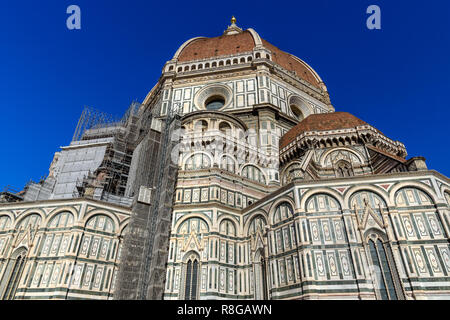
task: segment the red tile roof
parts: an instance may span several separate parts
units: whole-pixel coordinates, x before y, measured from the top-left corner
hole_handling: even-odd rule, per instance
[[[314,114],[310,115],[295,126],[284,135],[280,140],[280,148],[283,148],[293,141],[295,140],[295,138],[304,132],[311,131],[324,131],[344,129],[354,128],[358,126],[367,125],[367,123],[349,113],[345,112],[333,112],[335,113]]]
[[[255,42],[252,35],[249,31],[243,31],[242,33],[229,35],[224,35],[212,38],[200,38],[192,41],[181,51],[178,57],[178,61],[185,62],[210,58],[218,56],[232,55],[244,52],[249,52],[253,50],[255,46]],[[279,65],[285,69],[294,72],[300,78],[320,89],[320,82],[311,70],[307,66],[306,64],[296,59],[291,55],[279,49],[265,40],[262,39],[263,46],[272,52],[272,61]]]
[[[203,38],[197,39],[188,44],[181,52],[178,58],[178,61],[183,62],[209,58],[217,56],[221,56],[234,54],[242,52],[247,52],[252,51],[255,45],[252,35],[248,30],[241,33],[230,35],[224,35],[213,38]]]

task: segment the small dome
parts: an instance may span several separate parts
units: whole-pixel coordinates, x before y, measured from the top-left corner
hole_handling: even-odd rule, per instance
[[[349,113],[345,112],[335,112],[333,113],[313,114],[309,116],[303,120],[286,133],[280,140],[280,148],[283,148],[293,141],[295,140],[295,138],[305,132],[312,131],[327,131],[345,129],[354,128],[360,126],[368,125],[367,123]]]

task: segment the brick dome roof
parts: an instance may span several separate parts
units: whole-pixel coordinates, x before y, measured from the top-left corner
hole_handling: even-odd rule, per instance
[[[200,37],[194,38],[187,41],[180,47],[174,57],[180,62],[185,62],[210,58],[215,57],[225,56],[247,52],[252,52],[255,47],[264,48],[272,52],[271,60],[283,68],[294,73],[299,77],[314,86],[320,89],[324,88],[322,80],[318,75],[310,66],[300,59],[279,49],[265,40],[261,39],[257,33],[252,28],[244,31],[240,30],[232,33],[225,32],[222,36],[210,38]]]
[[[368,125],[367,123],[349,113],[345,112],[333,112],[335,113],[314,114],[310,115],[295,126],[284,135],[280,140],[280,148],[283,148],[293,141],[294,141],[296,137],[305,132],[312,131],[329,131],[334,130],[354,128],[359,126]]]

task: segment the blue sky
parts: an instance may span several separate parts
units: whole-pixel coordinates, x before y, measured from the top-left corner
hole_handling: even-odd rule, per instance
[[[238,25],[243,28],[254,28],[262,37],[281,49],[296,55],[311,65],[320,75],[328,87],[332,102],[337,111],[347,111],[371,124],[391,138],[403,142],[410,156],[424,156],[430,168],[450,176],[448,138],[450,109],[448,95],[450,88],[450,23],[448,17],[450,2],[433,0],[416,2],[399,0],[311,1],[244,2],[240,1],[185,1],[177,3],[169,1],[57,1],[1,1],[0,8],[0,115],[1,155],[0,188],[9,184],[20,190],[30,178],[36,180],[47,174],[54,152],[70,142],[83,107],[87,105],[120,117],[133,100],[141,101],[157,81],[164,64],[184,41],[195,36],[217,37],[226,29],[232,15],[236,16]],[[366,28],[366,8],[372,4],[380,5],[382,15],[382,30],[371,31]],[[66,7],[76,3],[81,9],[81,30],[71,31],[66,28]]]

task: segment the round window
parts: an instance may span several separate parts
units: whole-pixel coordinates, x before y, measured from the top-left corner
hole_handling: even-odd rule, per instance
[[[303,113],[301,111],[296,105],[291,105],[290,108],[295,117],[300,121],[304,119]]]
[[[219,96],[215,96],[208,98],[205,102],[205,108],[208,110],[218,110],[222,108],[225,104],[225,100],[223,97]]]
[[[220,84],[213,84],[205,87],[200,90],[195,94],[194,99],[194,103],[198,110],[218,111],[223,109],[227,107],[230,103],[232,98],[232,91],[228,86]]]

